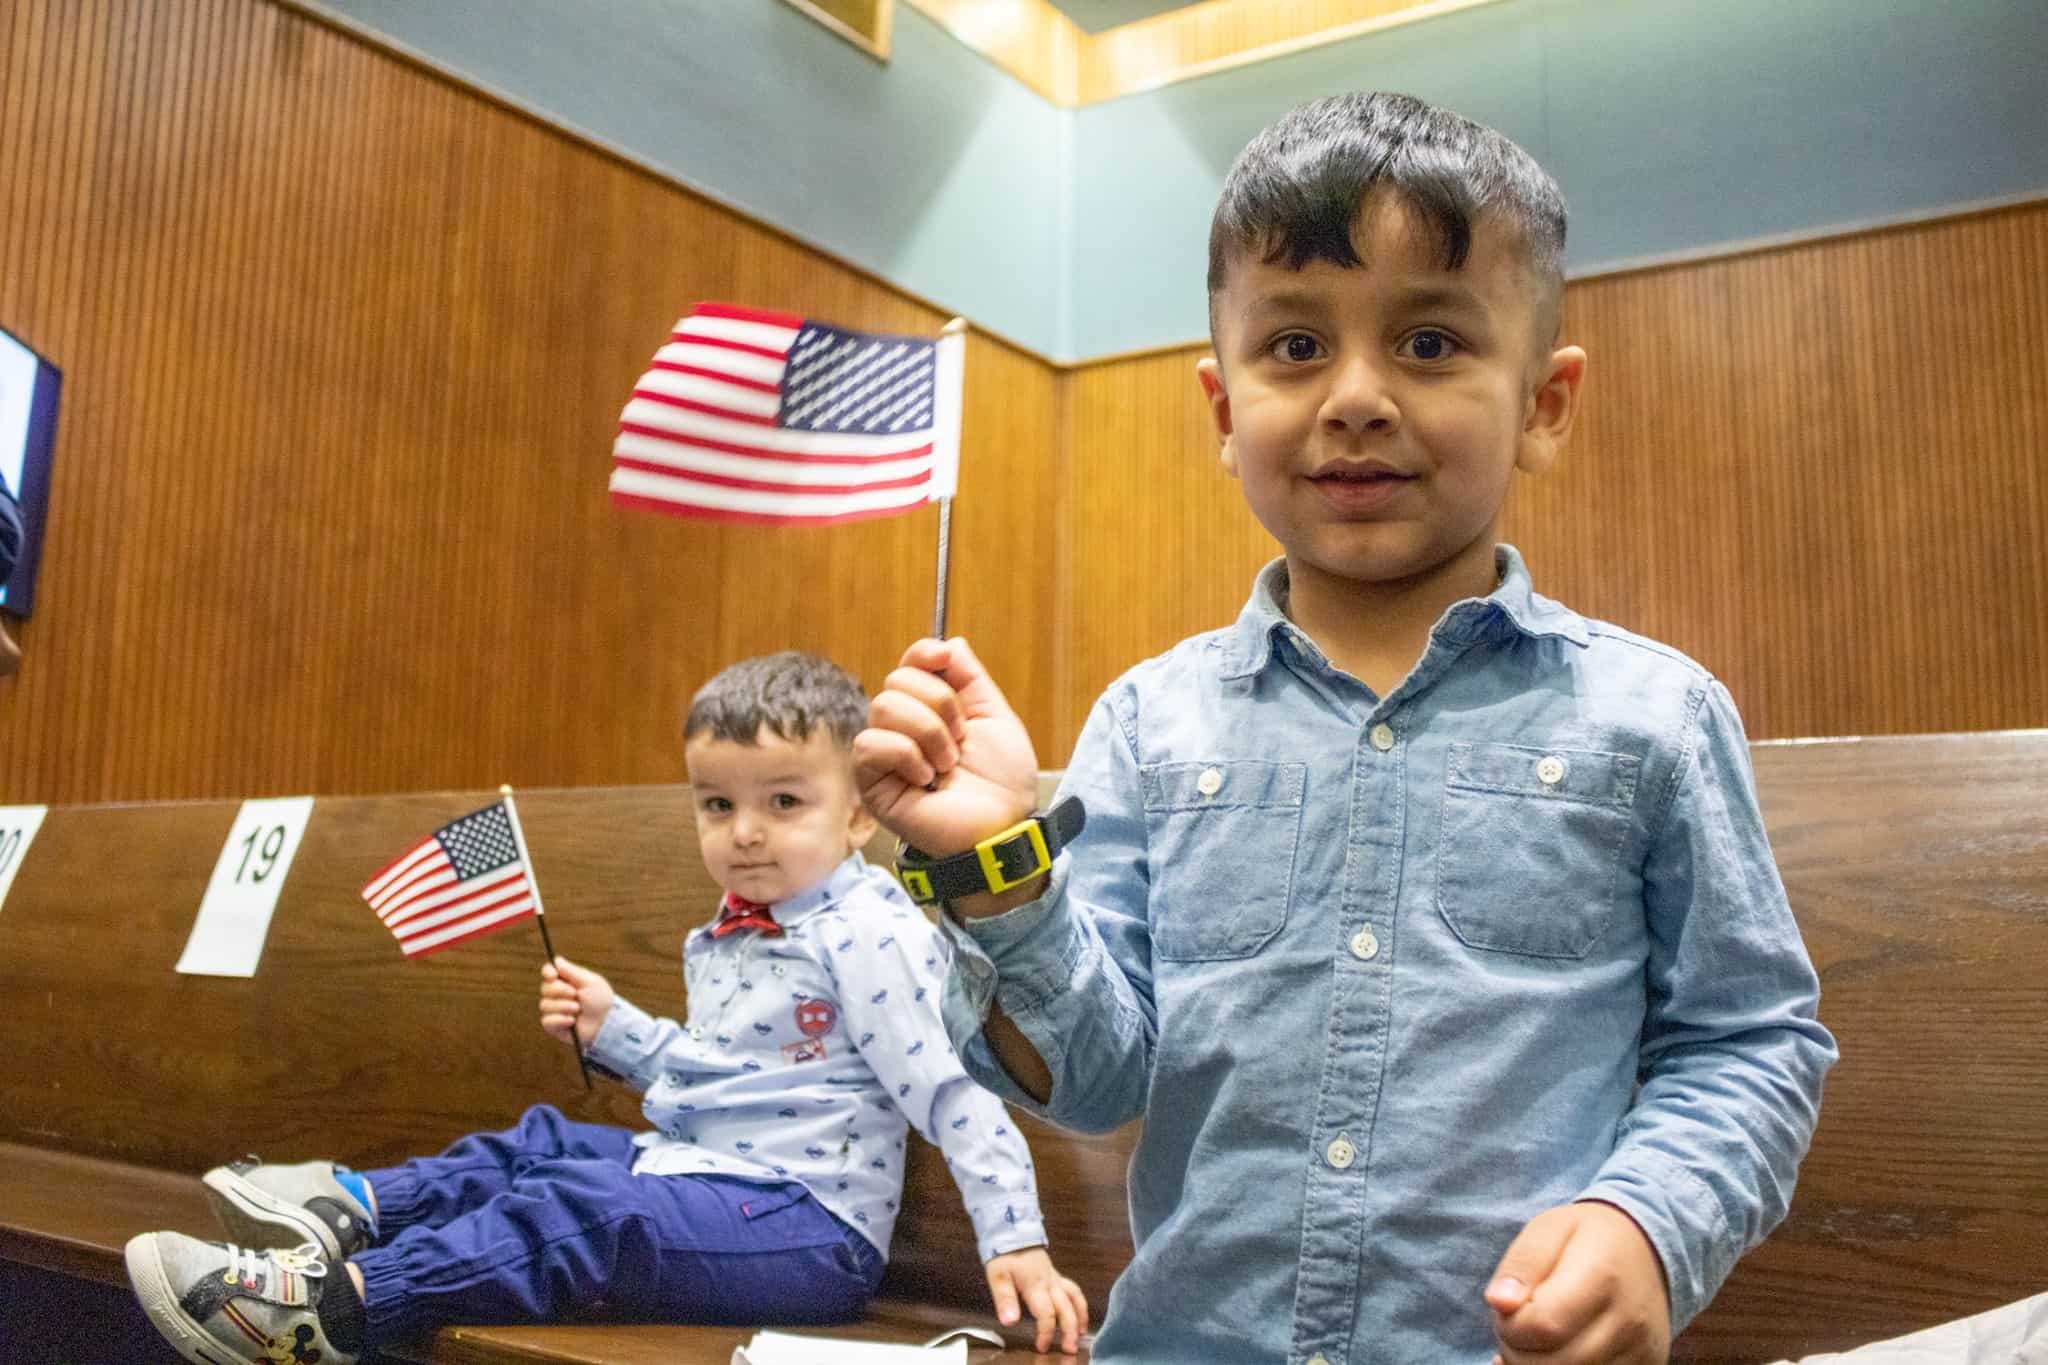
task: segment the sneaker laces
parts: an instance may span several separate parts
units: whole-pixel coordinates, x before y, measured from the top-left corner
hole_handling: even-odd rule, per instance
[[[260,1251],[233,1246],[227,1247],[228,1260],[222,1274],[224,1283],[278,1302],[296,1302],[304,1296],[293,1283],[294,1274],[309,1279],[324,1278],[327,1270],[321,1246],[309,1242],[290,1250]]]
[[[275,1251],[271,1253],[274,1260],[283,1267],[314,1278],[323,1277],[328,1271],[322,1247],[316,1242],[306,1242],[293,1249]]]

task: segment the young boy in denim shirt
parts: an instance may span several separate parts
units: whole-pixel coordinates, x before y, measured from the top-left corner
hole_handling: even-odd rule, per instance
[[[1816,1017],[1817,985],[1767,847],[1738,716],[1723,686],[1680,653],[1542,598],[1497,529],[1513,473],[1541,474],[1559,455],[1577,410],[1585,353],[1558,343],[1565,213],[1556,184],[1501,135],[1403,96],[1329,98],[1296,110],[1253,141],[1231,170],[1212,224],[1209,289],[1215,357],[1197,366],[1228,470],[1285,554],[1259,574],[1240,619],[1130,670],[1093,708],[1061,789],[1085,805],[1086,829],[1047,874],[1001,889],[1046,862],[1008,831],[1034,808],[1035,754],[1022,726],[964,640],[918,642],[891,676],[855,749],[862,794],[927,881],[977,842],[1003,855],[1000,894],[961,892],[946,907],[958,951],[946,1019],[971,1073],[1015,1102],[1084,1131],[1145,1119],[1129,1178],[1136,1253],[1114,1290],[1093,1358],[1100,1364],[1653,1361],[1785,1212],[1835,1045]],[[1073,828],[1060,805],[1033,829]]]
[[[1000,1319],[1017,1322],[1020,1303],[1036,1317],[1038,1348],[1076,1349],[1087,1311],[1080,1292],[1048,1259],[1029,1154],[999,1102],[964,1075],[937,1013],[948,945],[888,876],[858,854],[874,829],[853,788],[849,747],[868,711],[859,683],[822,658],[786,652],[729,667],[696,694],[684,731],[702,857],[726,895],[719,917],[686,939],[687,1022],[655,1019],[616,995],[602,976],[563,960],[542,969],[541,1026],[643,1092],[652,1133],[575,1123],[540,1105],[507,1132],[466,1137],[439,1156],[362,1174],[326,1162],[218,1167],[204,1181],[228,1230],[252,1251],[162,1232],[136,1237],[127,1248],[128,1273],[151,1320],[189,1361],[348,1364],[380,1343],[449,1323],[549,1322],[601,1305],[609,1316],[674,1322],[826,1323],[856,1318],[880,1281],[901,1194],[907,1126],[941,1146],[972,1218]]]

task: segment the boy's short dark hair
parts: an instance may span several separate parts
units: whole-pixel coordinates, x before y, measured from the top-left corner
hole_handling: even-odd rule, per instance
[[[1409,95],[1382,92],[1335,95],[1300,106],[1260,133],[1235,159],[1211,222],[1207,286],[1212,302],[1224,286],[1232,257],[1255,250],[1265,262],[1297,269],[1316,259],[1347,268],[1361,264],[1352,239],[1352,226],[1367,195],[1382,186],[1395,188],[1439,235],[1446,269],[1459,269],[1469,253],[1475,223],[1489,215],[1517,232],[1529,271],[1545,294],[1542,303],[1553,312],[1562,288],[1567,209],[1557,183],[1527,152],[1498,132]]]
[[[792,650],[743,660],[722,670],[695,693],[684,724],[685,741],[707,733],[714,738],[753,745],[763,727],[783,739],[801,744],[816,730],[828,731],[839,746],[848,748],[867,721],[868,699],[859,681],[833,662],[813,654]]]

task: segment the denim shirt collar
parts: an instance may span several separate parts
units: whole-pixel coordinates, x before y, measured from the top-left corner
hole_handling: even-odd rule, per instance
[[[1472,639],[1492,632],[1500,622],[1527,638],[1558,637],[1582,648],[1590,643],[1585,620],[1574,611],[1536,592],[1518,549],[1504,543],[1496,546],[1497,587],[1485,598],[1467,598],[1450,606],[1433,629],[1432,638]],[[1284,632],[1305,655],[1318,659],[1322,653],[1287,616],[1288,570],[1284,557],[1268,563],[1257,575],[1250,597],[1237,620],[1225,633],[1223,677],[1234,680],[1258,674],[1270,660],[1273,637]]]

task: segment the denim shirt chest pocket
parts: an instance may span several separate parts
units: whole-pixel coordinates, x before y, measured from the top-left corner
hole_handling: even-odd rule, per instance
[[[1307,765],[1242,759],[1144,765],[1140,770],[1152,881],[1150,910],[1154,955],[1169,962],[1238,959],[1255,954],[1284,927],[1289,907],[1306,787]]]
[[[1438,846],[1438,907],[1443,918],[1461,941],[1475,949],[1561,959],[1583,959],[1615,922],[1624,851],[1628,847],[1641,760],[1635,756],[1590,750],[1460,742],[1449,747]]]

